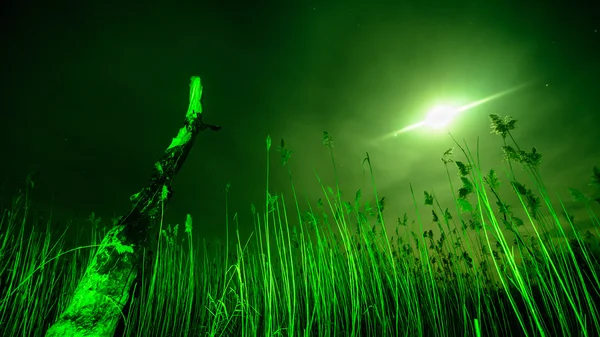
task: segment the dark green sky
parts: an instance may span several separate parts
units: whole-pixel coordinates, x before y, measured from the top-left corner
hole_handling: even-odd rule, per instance
[[[600,164],[599,127],[600,24],[589,2],[514,1],[427,2],[317,1],[307,2],[277,1],[256,5],[198,1],[194,5],[148,2],[126,5],[97,0],[93,6],[72,0],[64,5],[14,4],[2,13],[2,70],[4,85],[2,92],[0,128],[2,156],[3,193],[10,194],[31,170],[39,171],[37,198],[63,216],[84,218],[93,210],[107,218],[126,209],[129,196],[145,185],[152,167],[180,126],[187,108],[189,76],[200,75],[204,86],[205,121],[225,126],[220,132],[203,132],[177,180],[168,219],[182,223],[187,212],[195,216],[196,232],[209,237],[223,237],[224,186],[231,182],[230,210],[240,212],[240,222],[249,228],[251,202],[259,204],[264,201],[265,161],[265,138],[269,133],[277,145],[282,136],[294,151],[291,166],[299,193],[314,202],[320,195],[313,168],[329,183],[333,182],[327,149],[321,145],[321,133],[326,130],[336,139],[335,153],[344,192],[351,197],[358,188],[368,189],[368,179],[362,176],[361,163],[367,150],[373,161],[379,193],[387,198],[389,219],[406,212],[415,214],[407,183],[413,183],[420,201],[423,190],[432,190],[449,206],[449,186],[439,157],[454,144],[446,133],[416,130],[382,142],[373,142],[383,135],[418,121],[438,102],[468,103],[529,82],[525,88],[464,112],[449,128],[453,135],[474,147],[480,136],[483,169],[496,168],[504,180],[499,138],[489,134],[488,114],[510,115],[520,121],[515,135],[524,147],[536,146],[544,155],[542,173],[551,192],[566,197],[566,186],[585,188],[592,166]],[[289,192],[286,175],[272,154],[273,191]]]

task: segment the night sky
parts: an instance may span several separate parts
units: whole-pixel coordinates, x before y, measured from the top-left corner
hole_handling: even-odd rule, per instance
[[[274,150],[282,137],[293,152],[290,165],[303,208],[322,196],[314,171],[330,186],[334,181],[328,149],[322,145],[322,131],[328,131],[335,141],[334,153],[343,193],[350,200],[359,187],[373,203],[368,172],[363,173],[362,163],[367,151],[371,157],[379,196],[386,196],[388,226],[393,229],[396,217],[406,212],[412,220],[416,218],[408,183],[412,183],[421,208],[424,190],[433,191],[445,207],[452,207],[447,177],[440,157],[453,143],[446,131],[475,149],[479,137],[482,169],[496,168],[502,181],[507,181],[501,150],[501,138],[490,134],[488,114],[510,115],[519,121],[514,136],[527,150],[534,146],[544,155],[541,172],[552,196],[560,195],[570,205],[567,186],[586,190],[593,165],[600,165],[599,136],[600,20],[590,1],[555,3],[551,1],[468,1],[424,2],[330,1],[218,2],[198,1],[193,4],[150,2],[71,1],[67,3],[37,4],[23,1],[2,10],[2,90],[0,122],[2,197],[10,197],[29,173],[36,172],[36,209],[53,209],[56,219],[83,220],[93,211],[107,220],[126,211],[130,196],[145,186],[152,168],[182,124],[188,104],[190,76],[200,76],[204,87],[204,121],[224,126],[220,132],[202,132],[176,181],[166,220],[170,223],[183,222],[187,212],[195,218],[195,233],[210,240],[225,237],[225,185],[230,182],[229,207],[231,219],[236,211],[244,236],[252,229],[250,202],[264,208],[267,134],[272,137],[271,170],[271,193],[283,192],[293,212],[288,176]],[[436,104],[464,105],[515,88],[519,89],[463,112],[445,131],[418,129],[387,138],[381,137],[423,119]],[[572,205],[581,214],[581,206]]]

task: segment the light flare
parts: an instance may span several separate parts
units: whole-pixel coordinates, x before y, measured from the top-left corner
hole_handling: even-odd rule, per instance
[[[529,82],[515,87],[490,96],[468,104],[458,108],[453,108],[445,106],[439,106],[433,109],[428,115],[425,120],[416,123],[403,128],[391,133],[386,137],[393,136],[397,136],[398,134],[413,130],[422,127],[427,126],[434,129],[440,129],[450,124],[453,119],[460,113],[472,108],[512,93],[531,84],[533,82]]]

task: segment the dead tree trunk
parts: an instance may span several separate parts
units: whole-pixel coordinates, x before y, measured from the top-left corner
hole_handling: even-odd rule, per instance
[[[220,126],[204,124],[202,120],[202,87],[199,77],[192,77],[190,85],[190,102],[183,126],[171,143],[160,160],[155,163],[149,185],[131,197],[132,206],[128,214],[122,216],[116,226],[107,233],[79,283],[68,306],[46,333],[46,337],[85,337],[112,336],[120,318],[122,310],[128,300],[132,287],[141,268],[143,249],[148,246],[151,228],[151,218],[158,215],[168,202],[172,194],[171,186],[175,177],[185,161],[199,132],[208,129],[219,130]]]

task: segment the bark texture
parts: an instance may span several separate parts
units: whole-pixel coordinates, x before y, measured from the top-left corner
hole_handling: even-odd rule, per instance
[[[116,226],[108,232],[77,286],[68,306],[46,333],[46,337],[86,337],[113,336],[117,324],[122,315],[122,311],[130,296],[132,287],[141,268],[142,252],[149,244],[151,228],[151,218],[158,216],[165,208],[172,195],[171,184],[183,165],[199,132],[208,129],[218,131],[220,126],[204,124],[202,120],[202,88],[199,77],[192,77],[190,85],[190,103],[183,126],[160,159],[154,165],[152,175],[148,185],[130,198],[132,206],[129,212],[120,218]]]

